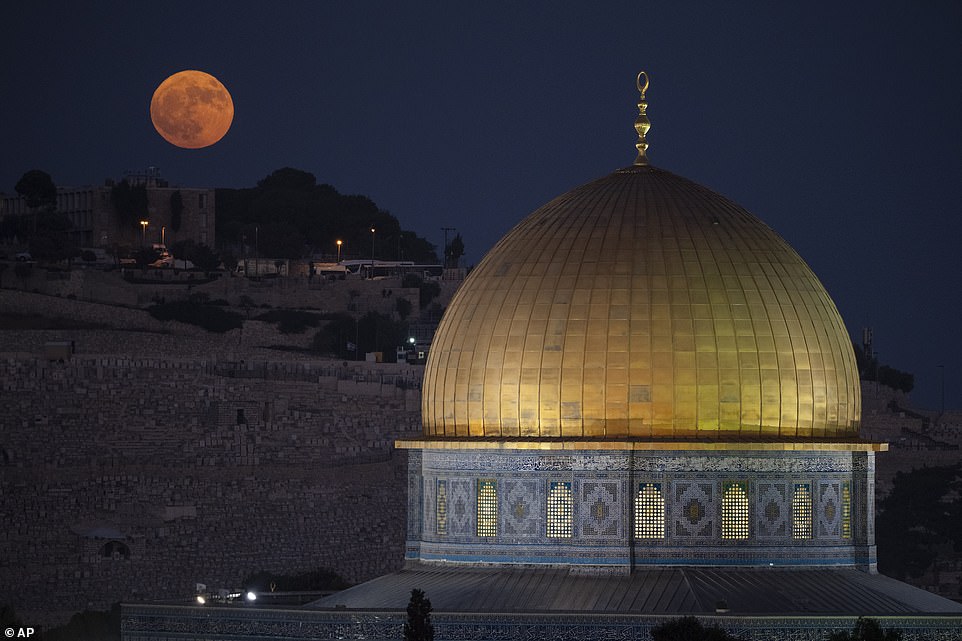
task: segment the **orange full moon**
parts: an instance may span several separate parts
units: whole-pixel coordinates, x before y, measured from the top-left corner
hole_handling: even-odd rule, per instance
[[[153,95],[150,105],[150,116],[155,129],[165,140],[178,147],[190,149],[202,148],[215,144],[226,134],[231,125],[234,113],[233,103],[229,93],[222,83],[209,74],[194,70],[186,70],[171,75],[158,86]]]

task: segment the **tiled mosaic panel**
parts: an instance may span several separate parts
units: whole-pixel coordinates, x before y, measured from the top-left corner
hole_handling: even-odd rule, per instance
[[[841,498],[841,481],[835,481],[827,482],[823,481],[818,483],[817,498],[818,505],[816,510],[817,518],[817,536],[821,538],[841,538],[841,520],[843,509]]]
[[[672,532],[674,536],[686,538],[711,538],[716,536],[716,525],[718,510],[714,483],[707,481],[675,481],[673,486],[672,499]]]
[[[620,482],[614,481],[581,481],[578,495],[580,535],[584,538],[621,538],[624,533]]]
[[[502,482],[503,494],[502,498],[503,514],[502,518],[504,535],[510,537],[536,537],[541,535],[543,528],[543,508],[544,500],[539,491],[540,483],[535,479],[527,480],[506,480]]]
[[[757,497],[755,509],[757,536],[761,539],[773,538],[784,539],[789,535],[790,504],[788,500],[788,484],[784,482],[767,482],[758,482],[756,495]]]
[[[451,535],[462,536],[475,534],[475,521],[476,501],[474,489],[475,483],[472,479],[450,479],[448,485],[448,530]]]

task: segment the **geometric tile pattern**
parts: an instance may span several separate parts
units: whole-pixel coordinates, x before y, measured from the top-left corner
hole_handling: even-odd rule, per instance
[[[790,505],[787,499],[787,482],[758,482],[757,491],[757,499],[755,511],[756,519],[756,530],[758,538],[784,538],[788,530],[788,522],[790,511]]]
[[[471,480],[465,479],[451,479],[449,489],[449,532],[453,535],[468,535],[474,533],[474,517],[475,502],[473,496],[473,484]]]
[[[833,537],[840,538],[840,530],[842,513],[841,502],[840,481],[823,482],[818,483],[817,536],[821,538]]]
[[[680,481],[675,483],[673,495],[674,535],[680,537],[714,538],[717,506],[714,497],[713,483]]]
[[[506,480],[502,481],[503,491],[502,505],[504,505],[503,524],[505,536],[516,537],[536,537],[540,535],[541,510],[537,492],[539,484],[537,480]]]
[[[579,503],[584,508],[580,511],[581,519],[580,526],[581,536],[585,538],[608,538],[621,536],[621,505],[619,487],[618,482],[598,482],[586,481],[581,484]]]
[[[795,483],[794,487],[792,503],[793,525],[793,539],[811,539],[813,530],[812,515],[812,496],[810,483]]]
[[[661,483],[640,483],[635,498],[634,512],[635,516],[635,538],[644,539],[665,539],[665,501]]]
[[[429,561],[538,564],[617,568],[649,564],[708,565],[810,565],[855,566],[871,570],[875,562],[874,541],[866,516],[875,511],[872,497],[863,495],[874,479],[874,453],[807,451],[690,452],[676,451],[549,451],[513,450],[508,447],[498,451],[424,449],[409,451],[409,520],[407,558]]]
[[[555,481],[550,482],[546,509],[547,523],[546,534],[549,537],[568,538],[572,537],[572,494],[570,482],[562,482]]]

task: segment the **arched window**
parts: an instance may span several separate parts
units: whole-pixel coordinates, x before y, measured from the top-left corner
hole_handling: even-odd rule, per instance
[[[851,498],[851,486],[849,480],[842,483],[841,511],[841,535],[843,539],[852,539],[852,521]]]
[[[742,482],[726,482],[723,489],[721,519],[721,538],[726,539],[747,539],[749,535],[749,504],[746,483]]]
[[[640,484],[635,499],[635,537],[643,539],[665,539],[665,502],[660,483],[645,482]]]
[[[547,529],[546,533],[548,537],[567,538],[572,537],[572,494],[570,482],[550,482],[547,500]]]
[[[793,539],[811,539],[813,527],[812,520],[812,497],[809,484],[803,484],[799,483],[794,485],[794,489],[792,501],[793,529]]]
[[[445,480],[437,480],[436,495],[436,533],[440,535],[447,535],[447,488]]]
[[[497,536],[497,488],[495,480],[478,480],[477,511],[477,535],[484,537]]]

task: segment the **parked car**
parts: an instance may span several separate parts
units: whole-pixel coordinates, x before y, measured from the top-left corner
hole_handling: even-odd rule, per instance
[[[32,261],[32,255],[28,252],[23,252],[16,254],[16,260],[21,262],[25,262]]]

